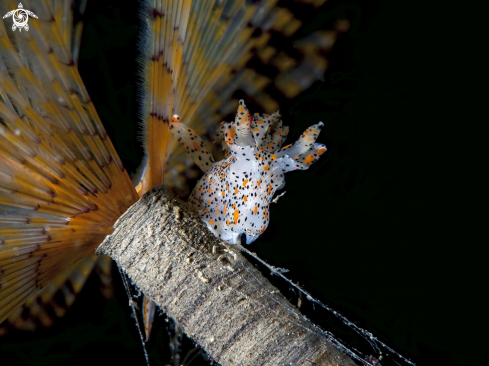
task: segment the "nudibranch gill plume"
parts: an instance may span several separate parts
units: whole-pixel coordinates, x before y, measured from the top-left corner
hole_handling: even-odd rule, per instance
[[[247,244],[253,243],[265,230],[269,222],[269,206],[276,191],[285,186],[284,173],[293,170],[307,170],[326,150],[326,146],[315,142],[323,125],[322,121],[308,128],[295,143],[282,147],[289,131],[288,127],[283,125],[278,112],[268,115],[250,114],[243,100],[240,100],[237,114],[234,122],[221,122],[216,139],[224,139],[223,148],[226,152],[225,159],[216,162],[200,137],[190,128],[181,123],[179,117],[175,115],[172,119],[170,127],[174,135],[184,146],[196,164],[203,170],[204,174],[193,190],[188,201],[198,212],[201,218],[213,233],[222,240],[230,244],[241,243],[241,235],[245,235]]]

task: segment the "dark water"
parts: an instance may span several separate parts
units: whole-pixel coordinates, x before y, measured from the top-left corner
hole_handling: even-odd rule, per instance
[[[271,223],[264,235],[250,247],[271,264],[290,269],[289,276],[304,285],[307,290],[377,336],[391,347],[420,365],[488,365],[489,357],[486,353],[487,255],[487,235],[482,229],[487,223],[487,198],[482,194],[487,166],[480,161],[488,145],[477,106],[483,103],[477,73],[477,47],[474,43],[477,10],[452,9],[418,1],[329,1],[321,13],[311,13],[307,18],[307,32],[329,23],[332,18],[344,16],[352,22],[352,30],[341,36],[329,58],[331,63],[323,78],[301,95],[281,106],[284,123],[291,126],[290,138],[295,140],[304,129],[320,120],[326,124],[318,141],[327,145],[329,151],[309,171],[288,173],[285,194],[271,209]],[[128,364],[143,365],[144,359],[120,280],[115,281],[116,297],[107,303],[99,293],[97,280],[93,275],[66,317],[51,329],[25,335],[14,334],[1,340],[0,350],[8,365]],[[136,52],[136,5],[125,1],[108,1],[102,5],[89,3],[85,17],[86,28],[80,62],[82,77],[115,146],[128,170],[134,171],[143,152],[137,139],[137,106],[135,94]],[[164,316],[158,318],[149,348],[155,365],[169,363]],[[306,303],[303,309],[313,321],[335,332],[350,345],[357,347],[357,339],[331,321],[331,316]],[[290,291],[288,297],[295,303],[297,295]]]

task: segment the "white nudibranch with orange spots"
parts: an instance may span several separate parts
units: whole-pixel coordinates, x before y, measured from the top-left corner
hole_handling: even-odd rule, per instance
[[[283,126],[279,113],[252,116],[241,99],[235,121],[228,123],[222,122],[218,134],[218,138],[224,138],[226,154],[226,158],[215,163],[213,157],[202,141],[193,130],[181,123],[177,115],[173,117],[170,127],[174,135],[185,147],[194,161],[206,173],[199,181],[189,197],[189,202],[198,212],[201,218],[215,235],[229,244],[240,243],[242,233],[246,235],[246,243],[251,244],[267,228],[269,221],[269,206],[276,191],[285,185],[284,173],[293,170],[306,170],[326,151],[326,146],[315,142],[323,125],[322,121],[308,128],[295,143],[282,148],[289,130],[287,126]]]

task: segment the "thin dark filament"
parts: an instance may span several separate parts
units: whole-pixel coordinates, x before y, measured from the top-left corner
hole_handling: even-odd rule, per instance
[[[239,248],[241,251],[246,253],[254,258],[271,270],[272,274],[278,276],[305,295],[308,300],[319,305],[331,313],[367,341],[378,353],[382,358],[382,352],[380,348],[384,348],[410,365],[415,366],[417,365],[412,362],[379,340],[370,332],[359,327],[335,310],[318,300],[314,298],[306,291],[286,277],[281,273],[288,272],[288,270],[271,266],[256,255],[240,245]],[[347,354],[369,365],[371,365],[366,360],[359,359],[357,355],[351,354],[347,351],[348,349],[340,343],[338,345],[345,350]],[[326,334],[329,338],[330,333],[326,331]]]
[[[149,359],[144,340],[141,326],[139,320],[137,312],[137,306],[133,298],[136,297],[132,295],[132,292],[129,285],[127,280],[127,276],[122,270],[118,264],[118,269],[121,275],[125,289],[129,299],[129,305],[130,305],[136,322],[136,326],[138,330],[143,348],[144,353],[147,365],[147,366],[151,366],[150,365]]]

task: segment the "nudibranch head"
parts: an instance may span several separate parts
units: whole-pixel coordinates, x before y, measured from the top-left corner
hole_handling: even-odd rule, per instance
[[[293,170],[306,170],[326,151],[326,146],[315,141],[323,125],[322,121],[308,128],[295,143],[282,148],[289,130],[287,126],[283,126],[279,113],[259,115],[251,115],[241,99],[235,121],[228,123],[222,122],[217,136],[224,139],[223,147],[226,151],[226,158],[215,163],[206,160],[207,152],[198,153],[196,147],[202,146],[200,138],[194,135],[186,139],[181,137],[194,131],[177,122],[172,121],[172,129],[177,131],[177,136],[194,158],[196,162],[205,172],[190,195],[189,202],[198,212],[201,218],[213,233],[225,242],[232,244],[241,242],[241,236],[245,235],[247,244],[253,243],[265,230],[269,222],[269,206],[276,191],[285,186],[284,173]],[[195,147],[189,151],[189,145]]]

